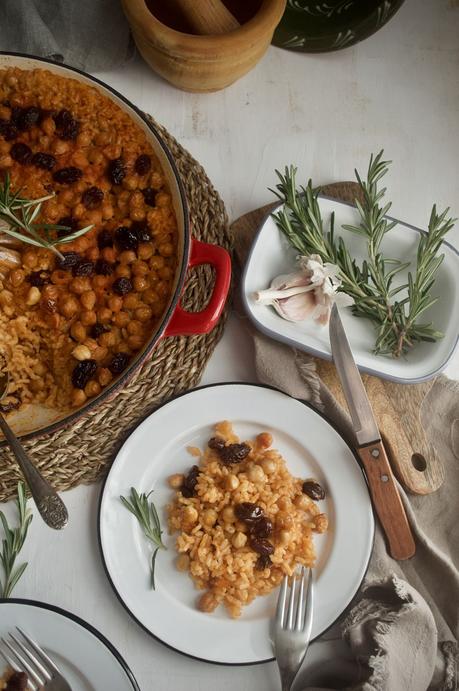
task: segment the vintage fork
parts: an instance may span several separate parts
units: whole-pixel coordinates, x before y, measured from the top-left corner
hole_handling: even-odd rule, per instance
[[[70,686],[61,673],[56,665],[37,643],[24,633],[20,628],[16,627],[23,640],[10,632],[9,639],[1,638],[0,654],[14,670],[24,672],[28,675],[29,683],[27,688],[31,691],[37,691],[42,689],[48,691],[72,691]]]
[[[272,623],[272,639],[274,651],[278,665],[282,684],[282,691],[290,691],[296,676],[303,662],[309,645],[311,635],[313,614],[313,587],[312,570],[302,567],[301,574],[293,574],[288,605],[287,606],[288,576],[284,577],[280,590],[275,618]]]

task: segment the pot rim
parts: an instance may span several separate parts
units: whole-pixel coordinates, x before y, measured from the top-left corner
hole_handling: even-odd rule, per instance
[[[118,91],[99,79],[77,68],[45,58],[29,54],[0,50],[0,56],[16,57],[34,60],[80,75],[99,85],[118,98],[144,122],[163,151],[176,181],[179,193],[184,225],[183,230],[183,255],[180,268],[176,273],[176,287],[167,309],[163,314],[160,322],[155,331],[145,346],[135,357],[123,373],[103,390],[99,395],[90,400],[81,407],[59,419],[41,428],[17,436],[23,441],[41,437],[50,436],[60,429],[68,427],[91,412],[121,389],[132,377],[136,371],[150,356],[164,332],[173,315],[179,301],[184,284],[189,262],[191,242],[191,231],[189,209],[184,186],[171,151],[156,128],[141,110]],[[0,440],[0,448],[8,446],[6,440]]]
[[[259,10],[252,18],[237,28],[224,34],[212,35],[204,35],[190,34],[176,30],[160,21],[147,6],[145,0],[122,0],[123,9],[129,21],[133,33],[139,32],[150,42],[159,47],[167,48],[168,53],[175,48],[181,52],[186,49],[191,53],[207,52],[212,51],[218,54],[224,51],[233,52],[237,43],[244,46],[260,43],[260,34],[272,34],[283,15],[286,5],[286,0],[263,0]],[[148,28],[149,24],[155,28],[156,34],[153,38]],[[138,22],[139,27],[131,25],[131,17]]]

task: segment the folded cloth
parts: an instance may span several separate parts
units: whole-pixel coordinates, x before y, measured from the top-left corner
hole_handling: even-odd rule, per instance
[[[336,655],[325,666],[309,667],[300,675],[296,688],[306,691],[327,691],[331,688],[368,691],[451,691],[458,688],[459,680],[457,674],[459,622],[459,524],[457,513],[459,490],[459,384],[439,376],[428,393],[421,408],[421,417],[426,433],[443,460],[446,478],[442,487],[433,494],[425,496],[408,496],[399,488],[416,540],[416,555],[408,561],[396,562],[388,555],[383,535],[377,523],[373,553],[363,586],[349,612],[324,636],[336,646]],[[275,342],[256,332],[239,310],[253,336],[257,376],[262,383],[273,385],[291,395],[309,402],[328,417],[350,443],[356,445],[349,416],[336,401],[316,373],[314,359],[286,345]],[[235,253],[240,267],[245,263],[248,249],[257,229],[243,223],[234,236]]]
[[[36,56],[49,58],[55,61],[62,62],[85,71],[103,71],[122,64],[133,54],[133,45],[130,40],[130,30],[119,0],[37,0],[0,0],[0,51],[18,52]]]

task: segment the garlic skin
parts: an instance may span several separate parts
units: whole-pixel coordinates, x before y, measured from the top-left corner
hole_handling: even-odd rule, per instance
[[[341,280],[339,276],[339,269],[336,265],[329,263],[323,263],[319,255],[303,256],[298,258],[299,270],[296,272],[279,276],[272,281],[269,289],[256,292],[253,297],[257,303],[271,305],[283,319],[294,322],[302,321],[311,316],[315,322],[321,325],[328,324],[333,303],[341,307],[353,305],[354,300],[346,294],[337,290],[341,287]]]

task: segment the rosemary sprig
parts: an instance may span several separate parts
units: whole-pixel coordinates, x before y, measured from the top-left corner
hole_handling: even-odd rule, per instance
[[[12,192],[9,174],[7,172],[2,183],[0,180],[0,231],[16,239],[31,245],[47,249],[62,258],[62,254],[56,246],[71,242],[89,231],[94,226],[90,225],[61,237],[57,237],[57,231],[71,231],[69,227],[63,225],[46,223],[36,220],[39,216],[44,202],[52,198],[54,193],[38,199],[30,200],[20,196],[20,190]]]
[[[444,238],[454,225],[456,219],[448,218],[449,208],[439,215],[433,206],[427,233],[421,233],[418,247],[415,274],[409,273],[407,282],[394,287],[393,280],[401,272],[409,268],[409,263],[403,263],[399,259],[385,257],[380,249],[383,238],[397,224],[385,218],[392,204],[382,202],[387,189],[378,187],[381,179],[386,175],[390,162],[382,160],[383,151],[376,156],[371,156],[366,179],[362,180],[359,173],[355,171],[362,194],[362,202],[355,201],[361,222],[354,226],[346,225],[342,227],[365,238],[368,257],[360,267],[352,257],[342,237],[336,238],[334,214],[331,214],[329,229],[325,230],[318,201],[319,189],[313,189],[311,179],[306,187],[296,187],[296,167],[286,167],[284,175],[276,171],[280,182],[273,191],[284,204],[281,210],[273,215],[277,225],[293,247],[303,255],[318,254],[324,262],[331,262],[339,267],[343,290],[354,299],[353,312],[356,316],[369,318],[376,328],[375,352],[399,357],[419,341],[435,341],[444,335],[428,323],[419,322],[419,317],[438,300],[430,294],[437,271],[444,258],[439,251]],[[402,299],[393,299],[402,292]]]
[[[0,562],[2,566],[4,577],[2,581],[0,578],[0,593],[1,597],[6,598],[10,597],[12,591],[27,567],[27,561],[15,568],[16,560],[24,544],[33,515],[31,511],[27,507],[27,501],[24,482],[18,482],[17,491],[17,506],[19,517],[19,526],[11,529],[4,514],[1,510],[0,517],[4,532],[4,537],[2,543],[2,550],[0,554]]]
[[[153,491],[147,494],[137,492],[135,488],[131,488],[130,500],[122,496],[120,498],[124,506],[136,517],[145,536],[155,547],[150,561],[151,581],[151,587],[155,591],[155,566],[157,554],[159,549],[167,549],[162,540],[162,531],[158,514],[153,502],[149,502],[149,498]]]

